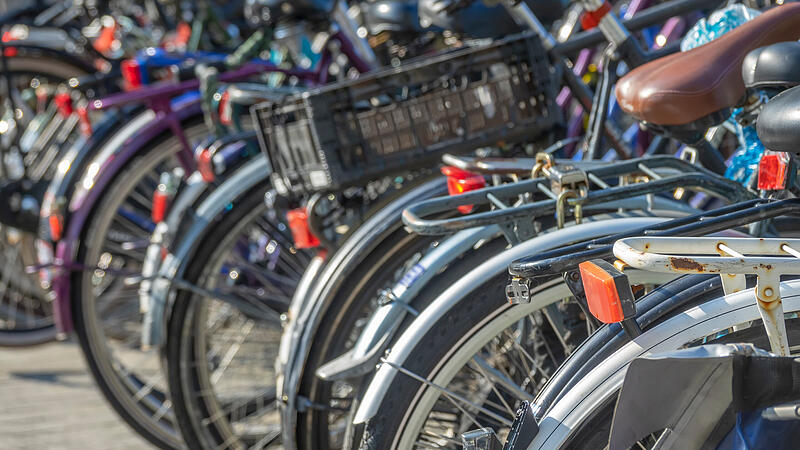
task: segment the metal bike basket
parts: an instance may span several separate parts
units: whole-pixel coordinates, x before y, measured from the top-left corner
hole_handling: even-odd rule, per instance
[[[461,153],[500,142],[516,142],[533,138],[562,120],[555,104],[556,84],[550,63],[538,37],[529,33],[507,38],[485,46],[466,48],[412,60],[394,68],[290,96],[279,102],[263,103],[253,107],[261,146],[272,164],[274,185],[280,193],[307,193],[342,189],[384,176],[435,165],[444,153]]]

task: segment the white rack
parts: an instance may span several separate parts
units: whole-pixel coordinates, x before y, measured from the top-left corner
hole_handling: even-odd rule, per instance
[[[746,289],[745,274],[755,274],[758,279],[755,291],[756,300],[773,352],[780,355],[789,355],[789,347],[780,295],[780,275],[800,274],[800,239],[693,237],[638,237],[618,240],[613,247],[616,257],[630,267],[653,272],[719,274],[726,294]]]

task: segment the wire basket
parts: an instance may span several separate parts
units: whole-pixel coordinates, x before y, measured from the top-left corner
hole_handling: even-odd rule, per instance
[[[372,179],[435,165],[444,153],[463,153],[500,142],[517,142],[534,138],[561,122],[561,115],[555,104],[556,86],[555,76],[538,36],[523,34],[497,41],[488,46],[472,47],[412,60],[398,67],[288,97],[280,102],[259,104],[253,107],[261,147],[271,161],[273,185],[280,194],[332,191],[363,184]]]

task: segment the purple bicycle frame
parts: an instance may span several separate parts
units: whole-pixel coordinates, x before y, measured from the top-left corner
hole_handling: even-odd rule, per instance
[[[91,187],[79,187],[73,195],[78,197],[71,208],[71,214],[65,218],[64,236],[56,245],[54,265],[60,268],[54,275],[52,285],[55,293],[54,306],[54,321],[60,337],[65,335],[73,330],[71,288],[71,272],[87,270],[76,258],[80,240],[87,220],[108,186],[127,163],[155,138],[166,132],[173,132],[182,144],[177,157],[187,176],[194,172],[195,166],[192,149],[181,127],[183,121],[202,113],[199,100],[189,101],[173,107],[171,99],[184,93],[195,90],[199,87],[199,80],[190,80],[175,84],[156,85],[118,94],[91,102],[89,107],[97,111],[133,103],[144,103],[157,114],[155,118],[138,133],[124,142],[121,147],[102,161],[95,161],[100,168]],[[280,68],[268,62],[251,62],[236,70],[220,74],[219,80],[225,82],[239,81],[260,73],[280,72],[303,80],[312,85],[326,84],[328,77],[328,71],[333,57],[326,47],[314,70]],[[370,70],[370,65],[361,58],[345,33],[339,31],[329,37],[338,42],[340,51],[346,55],[353,66],[362,73]]]

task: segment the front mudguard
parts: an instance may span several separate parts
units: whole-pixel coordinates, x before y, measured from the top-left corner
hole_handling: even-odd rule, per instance
[[[105,146],[107,150],[96,155],[87,165],[70,202],[69,209],[70,216],[66,221],[64,237],[57,244],[54,263],[62,269],[54,278],[53,285],[55,293],[54,308],[55,323],[60,334],[66,334],[73,330],[71,292],[71,272],[77,270],[85,270],[76,259],[81,237],[85,225],[96,204],[119,171],[148,144],[158,137],[170,132],[170,123],[161,116],[154,114],[155,116],[129,137],[119,147]],[[181,122],[201,114],[200,101],[190,100],[173,106],[173,114]]]
[[[277,393],[281,415],[283,438],[282,443],[287,450],[295,447],[295,438],[297,402],[297,394],[305,363],[317,328],[332,300],[331,286],[338,285],[332,281],[345,279],[348,273],[368,254],[379,246],[381,241],[401,225],[400,216],[403,210],[412,203],[446,193],[445,179],[441,177],[426,182],[401,194],[386,206],[364,222],[346,241],[340,249],[331,257],[320,274],[313,281],[313,286],[306,290],[298,289],[293,296],[288,323],[284,330],[276,366],[277,382]]]

